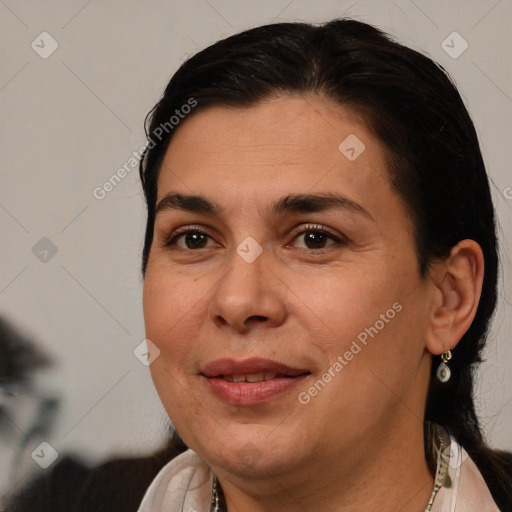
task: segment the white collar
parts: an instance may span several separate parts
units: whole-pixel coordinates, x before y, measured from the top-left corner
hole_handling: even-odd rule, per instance
[[[189,449],[173,459],[163,467],[152,482],[145,495],[137,512],[210,512],[211,492],[213,481],[213,474],[208,465],[193,451]]]
[[[434,501],[432,508],[432,512],[500,512],[481,474],[476,465],[464,448],[450,434],[450,443],[448,473],[452,483],[451,487],[442,487],[439,491]]]
[[[210,512],[213,474],[208,465],[192,450],[188,450],[173,459],[161,469],[146,492],[137,512]],[[465,450],[450,435],[451,445],[448,470],[453,485],[449,488],[442,487],[437,494],[431,512],[500,512],[491,495],[480,472]]]

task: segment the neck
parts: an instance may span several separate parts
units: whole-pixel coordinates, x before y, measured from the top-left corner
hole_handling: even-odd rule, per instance
[[[372,509],[381,512],[395,512],[399,510],[423,512],[432,492],[434,481],[425,460],[423,434],[423,425],[419,419],[409,413],[409,421],[400,423],[401,427],[392,426],[385,433],[381,430],[371,443],[365,442],[364,450],[358,446],[349,453],[337,454],[329,459],[324,456],[278,477],[270,474],[257,480],[241,479],[217,470],[226,501],[228,512],[239,510],[247,512],[290,512],[300,510],[311,512],[365,512]]]

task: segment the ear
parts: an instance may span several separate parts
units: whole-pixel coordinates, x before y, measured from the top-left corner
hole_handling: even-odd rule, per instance
[[[431,305],[430,322],[426,337],[426,349],[434,355],[440,355],[443,351],[453,349],[469,328],[475,316],[481,294],[484,271],[484,258],[480,245],[472,240],[463,240],[453,247],[448,257],[432,266],[430,273],[433,285],[433,299]]]

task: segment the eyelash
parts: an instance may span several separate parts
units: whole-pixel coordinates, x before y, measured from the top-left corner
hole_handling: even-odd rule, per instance
[[[347,246],[349,242],[347,238],[337,234],[324,226],[311,224],[301,226],[301,230],[294,233],[292,240],[294,240],[300,236],[310,232],[325,235],[339,246]],[[177,241],[181,236],[189,234],[198,234],[205,235],[212,239],[213,237],[203,228],[197,228],[190,226],[186,226],[175,231],[165,240],[164,245],[166,248],[170,248],[175,245]],[[318,252],[326,250],[334,246],[330,246],[317,249],[299,248],[307,251]],[[198,252],[202,249],[179,249],[190,252]]]
[[[330,240],[336,242],[333,245],[326,247],[318,249],[301,248],[307,251],[319,252],[333,248],[343,246],[347,246],[349,242],[348,238],[331,230],[325,226],[312,224],[308,224],[304,226],[301,226],[300,231],[294,232],[293,239],[294,240],[300,236],[308,232],[317,233],[324,235]]]
[[[180,237],[187,234],[200,234],[205,235],[211,238],[213,237],[203,229],[196,228],[188,226],[187,227],[181,228],[173,232],[170,236],[165,239],[164,245],[169,248],[176,244],[176,240]],[[194,251],[189,249],[185,249],[189,251]]]

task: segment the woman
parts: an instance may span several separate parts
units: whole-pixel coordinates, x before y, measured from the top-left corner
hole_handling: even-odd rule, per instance
[[[149,212],[143,253],[144,313],[154,384],[177,431],[189,449],[160,470],[141,503],[139,511],[318,511],[394,510],[481,511],[512,510],[512,485],[505,455],[486,446],[473,403],[473,378],[496,301],[497,257],[493,205],[475,130],[456,88],[440,66],[365,23],[342,19],[319,26],[297,23],[268,25],[243,32],[210,46],[185,62],[173,77],[148,119],[148,145],[141,164],[141,177]]]

